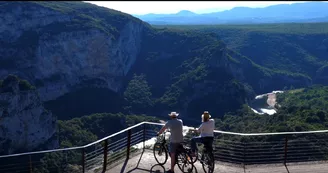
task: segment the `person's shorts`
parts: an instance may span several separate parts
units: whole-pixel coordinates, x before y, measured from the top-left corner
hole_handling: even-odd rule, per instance
[[[172,153],[176,153],[176,151],[181,144],[182,143],[170,143],[169,146],[169,152]]]

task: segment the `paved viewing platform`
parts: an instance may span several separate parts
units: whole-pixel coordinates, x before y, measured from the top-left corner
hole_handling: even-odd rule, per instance
[[[233,164],[224,162],[216,161],[215,169],[214,173],[328,173],[328,162],[313,162],[293,163],[289,163],[285,166],[283,163],[279,164],[264,164],[248,165],[244,166],[240,164]],[[163,173],[170,169],[170,159],[168,159],[167,163],[163,166],[158,165],[155,159],[153,154],[150,150],[146,150],[143,154],[141,153],[136,154],[127,161],[121,160],[119,164],[109,169],[106,173]],[[204,172],[200,163],[196,162],[195,164],[196,170],[193,170],[193,173],[204,173]],[[176,164],[175,171],[177,173],[182,173]]]

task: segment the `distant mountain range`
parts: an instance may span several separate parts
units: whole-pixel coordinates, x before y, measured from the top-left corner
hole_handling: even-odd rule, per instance
[[[203,14],[197,14],[187,10],[183,10],[175,14],[157,14],[133,15],[138,18],[151,24],[159,25],[186,24],[245,24],[272,23],[282,23],[299,22],[303,23],[316,22],[328,22],[328,2],[306,2],[304,3],[284,4],[268,6],[269,7],[261,8],[237,7],[230,10],[223,11]]]

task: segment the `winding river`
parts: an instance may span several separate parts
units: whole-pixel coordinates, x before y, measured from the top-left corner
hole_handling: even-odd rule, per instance
[[[276,101],[276,94],[279,93],[283,93],[283,91],[273,91],[270,93],[268,93],[256,96],[254,100],[249,104],[250,107],[255,113],[260,114],[265,114],[272,115],[276,113],[276,111],[275,107],[274,107],[277,102]]]

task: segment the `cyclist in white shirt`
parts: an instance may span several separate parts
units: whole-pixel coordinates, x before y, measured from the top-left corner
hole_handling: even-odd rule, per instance
[[[181,144],[183,141],[183,122],[182,120],[177,118],[179,114],[175,112],[170,112],[172,113],[168,115],[171,117],[171,120],[167,121],[165,125],[162,128],[157,134],[158,135],[162,134],[166,129],[170,129],[171,131],[170,141],[169,146],[169,151],[171,159],[171,169],[166,172],[169,173],[174,173],[174,169],[176,162],[176,160],[175,155],[178,148]]]
[[[204,112],[202,115],[202,123],[198,129],[197,131],[201,134],[197,137],[193,137],[191,140],[191,147],[193,154],[191,155],[195,156],[195,152],[197,151],[197,147],[196,143],[203,143],[205,148],[211,151],[212,153],[212,146],[214,138],[214,133],[215,123],[214,119],[210,119],[211,117],[211,116],[208,111],[204,111]]]

